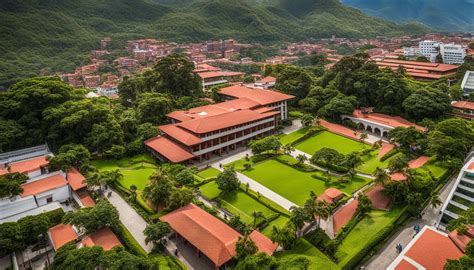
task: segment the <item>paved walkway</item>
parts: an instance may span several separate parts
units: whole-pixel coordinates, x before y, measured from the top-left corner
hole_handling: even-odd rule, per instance
[[[436,222],[440,212],[442,205],[434,209],[430,206],[424,209],[421,219],[414,220],[408,224],[389,240],[382,249],[368,261],[362,269],[373,270],[386,269],[395,259],[398,255],[398,252],[396,250],[396,245],[401,244],[405,248],[409,242],[413,239],[414,235],[414,231],[413,229],[414,225],[419,225],[422,229],[423,225],[434,226]],[[440,199],[444,202],[447,198],[455,182],[456,177],[454,177],[442,190],[440,193]]]

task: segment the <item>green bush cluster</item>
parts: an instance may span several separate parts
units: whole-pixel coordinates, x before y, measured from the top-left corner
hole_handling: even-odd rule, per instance
[[[140,245],[133,236],[128,230],[121,222],[118,227],[118,229],[115,229],[114,232],[121,241],[127,248],[131,253],[138,256],[147,257],[147,253]]]
[[[381,160],[379,161],[383,162],[388,159],[394,156],[399,153],[399,150],[396,148],[395,148],[391,150],[379,159]]]

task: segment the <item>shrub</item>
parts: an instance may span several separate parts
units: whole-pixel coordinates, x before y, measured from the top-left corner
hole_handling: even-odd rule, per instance
[[[399,150],[395,148],[391,150],[379,159],[381,160],[379,161],[383,162],[393,156],[397,154],[398,152],[399,154]]]
[[[120,222],[118,228],[113,230],[115,231],[114,232],[117,236],[124,244],[131,253],[138,256],[147,257],[147,253],[140,245],[124,225]]]

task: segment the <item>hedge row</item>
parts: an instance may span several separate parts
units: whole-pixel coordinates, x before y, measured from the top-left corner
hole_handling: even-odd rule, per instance
[[[342,267],[343,270],[357,269],[357,267],[365,258],[369,254],[373,254],[376,252],[375,247],[381,243],[381,242],[385,242],[388,238],[392,236],[395,231],[409,218],[405,210],[404,210],[400,216],[395,220],[395,222],[385,228],[376,235],[375,239],[366,245],[344,265]]]
[[[114,230],[114,232],[125,245],[130,252],[138,256],[147,257],[147,253],[136,240],[131,234],[125,226],[120,222],[118,228],[119,229]]]
[[[329,169],[331,171],[332,171],[340,173],[347,173],[349,170],[350,169],[346,167],[333,164],[327,164],[323,162],[318,161],[318,162],[312,164],[314,164],[324,168]]]
[[[381,162],[383,162],[388,159],[399,153],[399,150],[396,148],[393,149],[388,152],[383,156],[380,159]]]
[[[326,128],[322,127],[314,127],[314,128],[309,129],[307,133],[300,137],[289,143],[292,146],[294,146],[304,141],[317,134],[326,130],[327,130]]]
[[[305,172],[312,172],[317,171],[317,169],[311,166],[304,163],[293,163],[285,159],[279,158],[278,157],[274,159],[279,162],[289,166],[295,169]]]
[[[261,200],[256,196],[253,193],[249,192],[241,187],[239,187],[240,190],[246,194],[271,210],[282,215],[286,217],[290,217],[289,216],[288,214],[281,211],[275,208],[271,205],[262,200]]]

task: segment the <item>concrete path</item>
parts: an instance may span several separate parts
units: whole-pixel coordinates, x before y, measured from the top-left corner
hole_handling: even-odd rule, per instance
[[[142,247],[145,251],[150,252],[153,248],[152,244],[145,244],[145,236],[142,231],[147,227],[147,223],[120,195],[111,189],[112,195],[108,199],[112,205],[114,205],[118,211],[120,215],[120,220],[133,236]]]
[[[284,134],[288,134],[300,129],[303,127],[300,119],[297,119],[292,121],[292,125],[290,126],[284,127],[283,132]]]
[[[404,227],[386,243],[384,247],[365,264],[361,269],[372,270],[386,269],[395,259],[398,255],[396,248],[396,244],[402,244],[404,249],[413,238],[414,234],[413,226],[418,224],[421,228],[426,225],[430,226],[434,226],[439,216],[442,205],[434,209],[429,205],[424,210],[422,214],[422,218],[411,222]],[[439,196],[442,202],[445,202],[455,182],[456,177],[454,177],[441,191]]]

